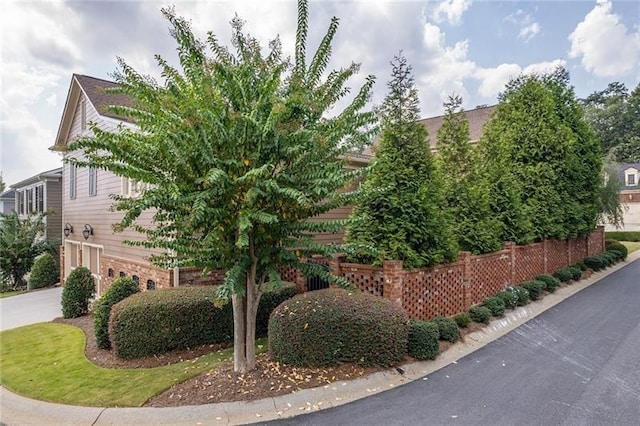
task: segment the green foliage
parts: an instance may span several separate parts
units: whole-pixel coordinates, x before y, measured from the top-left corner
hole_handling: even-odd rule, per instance
[[[399,363],[406,354],[408,334],[407,324],[408,320],[404,311],[386,299],[360,293],[354,293],[334,288],[301,294],[281,304],[272,314],[269,323],[269,349],[273,360],[296,366],[313,366],[334,365],[345,362],[367,365],[389,366]]]
[[[363,173],[344,168],[350,153],[370,142],[377,131],[375,113],[365,110],[375,78],[369,75],[341,112],[331,109],[346,98],[346,82],[360,70],[356,63],[336,71],[327,71],[339,19],[333,18],[315,54],[305,52],[309,18],[307,1],[299,0],[295,53],[292,69],[277,37],[266,50],[258,40],[243,31],[243,21],[237,17],[231,21],[233,52],[210,33],[206,41],[197,40],[186,20],[176,16],[173,9],[162,9],[177,45],[180,68],[175,68],[160,56],[156,57],[163,81],[157,84],[120,59],[115,78],[118,88],[112,91],[129,96],[133,107],[111,107],[110,112],[135,122],[137,129],[122,127],[109,132],[92,126],[93,135],[74,141],[65,160],[76,165],[108,170],[119,176],[150,184],[138,197],[115,196],[116,209],[125,213],[117,228],[130,228],[142,234],[144,238],[126,243],[156,249],[160,254],[150,259],[161,267],[190,266],[206,269],[222,268],[228,271],[217,296],[226,300],[236,296],[234,319],[247,333],[236,337],[235,370],[251,370],[256,358],[252,352],[255,326],[250,320],[255,314],[264,284],[278,279],[278,267],[288,264],[308,273],[312,267],[299,259],[339,251],[340,247],[318,244],[312,238],[317,233],[342,231],[345,221],[308,221],[332,209],[352,203],[359,191],[341,192]],[[141,214],[152,210],[155,227],[142,226],[137,222]],[[84,161],[73,153],[82,150]],[[344,280],[332,279],[347,286]]]
[[[464,312],[457,315],[453,318],[457,325],[461,328],[466,328],[472,321],[472,320],[469,314],[465,312]]]
[[[499,250],[503,244],[500,238],[501,225],[498,219],[491,214],[491,204],[490,187],[487,178],[476,157],[475,149],[469,142],[469,127],[467,118],[461,107],[462,101],[461,97],[450,97],[445,104],[446,112],[441,126],[438,131],[437,138],[438,153],[437,158],[438,164],[443,176],[443,182],[446,201],[452,213],[457,238],[460,249],[475,254],[487,253]]]
[[[496,297],[501,299],[504,304],[506,309],[512,309],[518,306],[519,298],[517,292],[513,290],[514,289],[510,287],[496,294]]]
[[[264,337],[268,336],[268,327],[270,315],[275,309],[278,306],[285,301],[295,296],[297,293],[295,284],[289,283],[282,283],[278,285],[274,285],[270,288],[267,288],[260,300],[257,314],[256,331],[257,336]]]
[[[545,282],[535,280],[527,282],[521,284],[521,286],[529,292],[529,297],[533,302],[539,299],[546,287]]]
[[[618,174],[618,165],[613,160],[612,154],[606,156],[603,162],[603,174],[604,178],[599,197],[600,210],[599,217],[599,222],[605,222],[619,228],[624,227],[624,214],[628,207],[621,202],[620,193],[623,188],[623,183]]]
[[[525,288],[521,286],[516,286],[514,287],[510,287],[511,290],[516,293],[517,299],[517,305],[520,306],[524,306],[529,303],[530,294],[529,291]]]
[[[499,297],[494,296],[492,297],[488,297],[483,300],[482,305],[490,310],[493,316],[498,317],[504,316],[503,315],[506,307],[504,301]]]
[[[439,328],[437,324],[431,321],[427,322],[423,321],[410,321],[409,324],[408,347],[408,354],[412,357],[419,360],[435,360],[439,351]]]
[[[545,283],[545,290],[551,293],[553,293],[556,289],[556,288],[560,286],[561,282],[559,279],[551,275],[547,274],[543,274],[535,277],[535,280],[540,281]]]
[[[586,257],[583,261],[586,266],[594,271],[599,271],[606,268],[609,263],[608,259],[601,255],[599,256],[594,256]]]
[[[29,277],[28,288],[30,290],[47,287],[58,283],[59,279],[59,271],[55,260],[50,253],[46,252],[39,256],[35,261],[31,269]]]
[[[486,324],[489,324],[492,314],[491,310],[483,306],[474,306],[469,309],[469,314],[472,320],[475,322]]]
[[[613,231],[607,232],[605,234],[606,239],[621,241],[634,242],[640,242],[640,231]]]
[[[569,265],[568,270],[571,274],[571,276],[572,280],[577,281],[581,279],[582,277],[582,269],[578,266],[573,265],[575,266],[570,266]]]
[[[112,306],[117,303],[136,293],[140,292],[139,286],[133,282],[132,278],[126,277],[120,277],[115,279],[111,285],[103,295],[96,302],[93,308],[94,331],[98,347],[102,349],[108,349],[112,346],[109,337],[109,318]]]
[[[553,276],[559,280],[564,283],[567,283],[572,279],[573,275],[572,271],[570,271],[567,267],[560,269],[553,273]]]
[[[607,251],[611,251],[611,250],[620,252],[620,256],[618,258],[621,260],[626,260],[628,254],[628,250],[626,246],[618,241],[616,240],[611,239],[607,239],[605,242],[605,247]]]
[[[40,239],[45,230],[44,220],[45,214],[31,215],[22,220],[15,211],[10,214],[0,214],[0,274],[4,280],[8,281],[11,288],[16,289],[25,287],[26,283],[24,279],[25,274],[30,270],[37,256],[51,248],[48,242]]]
[[[217,288],[212,286],[184,287],[154,290],[135,294],[112,306],[109,322],[109,337],[117,355],[122,358],[135,358],[160,354],[176,349],[192,348],[204,344],[232,342],[233,331],[232,307],[228,304],[217,306]],[[291,284],[282,286],[269,286],[257,309],[259,321],[256,325],[258,330],[266,330],[268,319],[275,305],[287,299],[293,294]]]
[[[352,212],[353,223],[347,228],[346,239],[351,246],[352,256],[357,261],[381,265],[383,260],[403,260],[405,268],[417,268],[454,260],[458,252],[449,211],[442,207],[445,203],[440,174],[432,158],[427,140],[426,128],[419,122],[418,96],[411,70],[404,57],[398,56],[393,64],[392,80],[388,84],[389,92],[380,111],[382,122],[382,132],[375,158],[363,186],[363,195]]]
[[[89,269],[85,267],[76,267],[69,275],[65,283],[62,293],[61,299],[63,318],[74,318],[79,317],[88,313],[89,300],[95,295],[95,281]]]
[[[440,317],[432,320],[438,326],[439,334],[439,339],[442,340],[448,341],[453,343],[459,340],[460,336],[459,329],[457,324],[455,320],[448,318],[444,318]]]

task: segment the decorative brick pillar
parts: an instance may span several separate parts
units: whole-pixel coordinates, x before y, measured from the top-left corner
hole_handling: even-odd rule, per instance
[[[468,309],[471,305],[471,288],[472,284],[471,279],[471,252],[464,251],[459,253],[459,258],[458,262],[463,265],[463,300],[464,310]]]
[[[59,273],[59,281],[61,286],[64,286],[65,269],[64,254],[64,245],[60,245],[59,248],[59,266],[60,264]]]
[[[298,294],[306,292],[306,278],[303,273],[299,269],[295,269],[295,279],[296,291]],[[302,259],[301,262],[306,262],[306,259]]]
[[[383,264],[384,286],[383,294],[385,299],[391,300],[393,303],[402,308],[403,306],[403,282],[404,276],[403,261],[384,261]]]
[[[328,261],[331,274],[338,277],[343,277],[343,276],[340,265],[342,263],[345,261],[345,255],[340,253],[336,254],[334,254],[330,257]]]
[[[542,240],[543,260],[543,273],[546,274],[548,273],[548,241],[546,238]]]
[[[510,242],[504,242],[503,250],[509,250],[510,268],[510,284],[514,284],[516,280],[516,274],[515,276],[516,266],[516,253],[515,255],[516,247],[516,243],[508,241]]]
[[[568,265],[571,265],[575,263],[574,257],[574,253],[575,239],[571,238],[570,238],[566,240],[567,246],[567,255]]]

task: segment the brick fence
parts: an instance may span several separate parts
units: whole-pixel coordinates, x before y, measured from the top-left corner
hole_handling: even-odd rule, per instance
[[[512,243],[505,243],[504,248],[497,252],[480,255],[472,255],[468,252],[462,252],[457,262],[416,270],[403,270],[402,261],[385,261],[382,267],[345,263],[342,258],[332,259],[329,264],[333,274],[345,278],[353,283],[364,292],[383,297],[392,301],[403,308],[412,319],[426,320],[439,316],[451,316],[467,310],[473,305],[509,286],[531,280],[537,275],[554,272],[560,268],[574,264],[589,256],[605,252],[604,227],[600,226],[588,237],[563,240],[548,240],[523,246],[518,246]],[[288,280],[295,281],[300,289],[304,290],[304,278],[299,274],[287,273]]]

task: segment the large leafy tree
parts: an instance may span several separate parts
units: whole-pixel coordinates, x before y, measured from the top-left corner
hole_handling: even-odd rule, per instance
[[[344,224],[338,221],[312,222],[307,220],[350,201],[354,194],[341,191],[359,173],[345,170],[344,164],[351,150],[369,141],[374,132],[375,114],[363,111],[373,84],[373,78],[369,77],[344,110],[332,117],[327,112],[350,91],[344,83],[359,70],[356,64],[326,73],[338,20],[334,17],[317,50],[307,64],[308,4],[302,0],[298,4],[298,23],[293,67],[283,58],[279,39],[272,41],[264,55],[259,42],[243,31],[243,22],[236,17],[232,22],[232,42],[235,53],[221,44],[211,32],[205,42],[196,39],[186,21],[176,16],[171,9],[162,9],[172,26],[171,32],[177,43],[180,69],[173,68],[162,57],[156,56],[164,81],[162,85],[140,74],[121,60],[115,78],[120,91],[135,101],[134,108],[114,107],[113,111],[134,121],[139,128],[105,131],[93,126],[93,136],[76,141],[70,149],[84,152],[84,160],[69,158],[72,163],[109,170],[120,176],[144,182],[149,186],[138,198],[115,197],[116,208],[125,212],[120,227],[129,227],[143,234],[146,239],[127,243],[162,250],[164,254],[152,257],[153,262],[164,267],[193,266],[208,269],[222,268],[227,271],[224,283],[219,289],[220,298],[232,300],[234,319],[234,369],[243,373],[255,367],[255,322],[258,303],[266,283],[278,279],[279,266],[292,265],[308,273],[320,272],[315,265],[300,263],[300,258],[316,253],[328,254],[335,248],[314,243],[313,233],[339,230]],[[153,211],[154,227],[143,227],[137,220],[144,211]]]
[[[36,257],[40,254],[51,249],[50,244],[42,238],[45,227],[43,222],[44,214],[32,215],[21,219],[17,213],[7,214],[0,213],[0,280],[9,282],[12,288],[26,287],[25,275],[31,268]]]
[[[442,174],[447,203],[453,215],[458,243],[461,250],[469,251],[475,254],[497,251],[502,246],[501,233],[501,225],[498,219],[491,213],[491,202],[490,185],[477,160],[474,147],[470,143],[469,126],[466,114],[461,107],[463,99],[457,96],[451,96],[444,105],[445,111],[442,125],[438,131],[437,138],[438,161]]]
[[[384,260],[403,260],[406,267],[417,268],[455,259],[457,252],[457,246],[442,186],[442,180],[429,149],[426,129],[419,121],[418,94],[411,71],[404,57],[400,55],[395,58],[391,79],[388,84],[389,92],[380,110],[382,131],[376,153],[376,158],[363,185],[363,197],[353,210],[352,216],[355,221],[347,230],[347,240],[357,251],[359,260],[379,264]],[[367,248],[378,249],[375,254]]]

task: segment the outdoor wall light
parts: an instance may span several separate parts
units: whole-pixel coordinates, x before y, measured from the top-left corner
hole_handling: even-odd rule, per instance
[[[92,236],[93,234],[93,227],[89,224],[85,224],[82,233],[85,240],[89,238],[89,236]]]
[[[71,224],[67,223],[66,223],[63,229],[63,230],[65,237],[69,237],[69,235],[73,233],[73,227]]]

